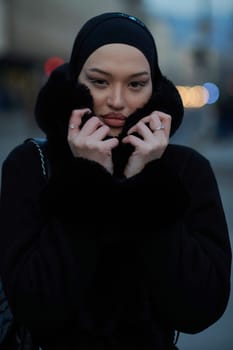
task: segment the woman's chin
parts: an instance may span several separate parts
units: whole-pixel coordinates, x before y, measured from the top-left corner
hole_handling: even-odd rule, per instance
[[[110,127],[110,129],[109,136],[114,137],[118,137],[120,134],[122,130],[122,126],[121,128]]]

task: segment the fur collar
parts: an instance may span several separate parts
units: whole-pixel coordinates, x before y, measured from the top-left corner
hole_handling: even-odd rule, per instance
[[[35,112],[36,120],[40,128],[47,136],[50,147],[52,158],[56,158],[56,152],[60,154],[60,160],[63,154],[65,158],[70,156],[70,153],[66,138],[67,139],[68,123],[72,110],[87,107],[93,110],[93,99],[87,87],[81,84],[76,83],[68,78],[68,64],[64,64],[53,71],[48,80],[39,92],[35,107]],[[154,110],[159,110],[172,115],[171,134],[172,136],[179,127],[183,118],[183,106],[181,98],[174,84],[164,76],[157,82],[153,93],[147,104],[142,108],[138,110],[128,117],[125,125],[119,137],[120,141],[126,135],[129,128],[143,117],[149,114]],[[118,147],[113,152],[113,161],[116,174],[121,174],[129,156],[133,150],[132,146],[123,144],[120,142]]]

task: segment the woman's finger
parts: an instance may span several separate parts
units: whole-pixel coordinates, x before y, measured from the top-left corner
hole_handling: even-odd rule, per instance
[[[171,116],[163,112],[157,111],[156,111],[151,114],[151,118],[149,122],[149,125],[151,129],[154,134],[158,132],[164,132],[167,137],[168,137],[170,133],[171,123]]]
[[[76,133],[80,126],[82,121],[82,117],[87,113],[89,113],[91,112],[89,108],[87,108],[83,109],[73,110],[69,121],[68,130],[68,134],[70,135]]]

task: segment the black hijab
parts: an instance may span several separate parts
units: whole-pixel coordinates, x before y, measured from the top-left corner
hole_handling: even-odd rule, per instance
[[[150,32],[145,25],[145,24],[135,17],[123,13],[115,12],[110,13],[106,13],[98,15],[92,18],[85,23],[79,32],[74,42],[69,64],[70,74],[70,78],[76,80],[86,60],[95,50],[104,45],[115,43],[127,44],[135,47],[143,53],[149,63],[152,77],[154,77],[158,80],[162,75],[159,68],[158,63],[157,51],[154,39]]]

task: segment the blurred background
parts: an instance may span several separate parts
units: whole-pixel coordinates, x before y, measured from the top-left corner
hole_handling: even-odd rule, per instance
[[[194,147],[209,159],[215,172],[227,218],[231,239],[233,234],[233,94],[233,0],[227,0],[153,0],[101,0],[97,1],[85,0],[42,0],[38,1],[24,0],[0,0],[0,166],[11,149],[28,137],[43,135],[34,121],[34,104],[38,91],[53,69],[64,61],[68,60],[73,42],[77,32],[87,19],[102,12],[113,11],[127,12],[140,18],[147,24],[153,33],[157,44],[160,66],[164,74],[175,83],[180,92],[185,108],[184,123],[170,141]],[[233,302],[232,297],[222,318],[206,330],[196,335],[181,334],[178,343],[180,350],[233,350]]]

